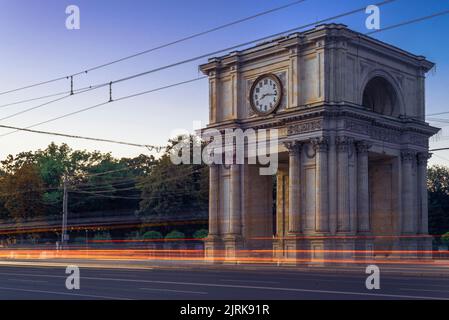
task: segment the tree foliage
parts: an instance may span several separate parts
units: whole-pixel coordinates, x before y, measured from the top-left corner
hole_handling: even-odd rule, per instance
[[[441,235],[449,231],[449,168],[444,166],[431,166],[428,171],[428,187],[429,195],[428,193],[429,213],[429,233],[437,235]]]
[[[185,234],[182,232],[175,230],[173,230],[165,236],[165,239],[183,239],[185,238]]]
[[[24,164],[13,173],[9,172],[2,177],[0,187],[2,200],[6,216],[18,222],[26,221],[30,219],[42,216],[46,210],[43,201],[44,187],[44,183],[35,164],[25,162]]]
[[[4,219],[11,218],[18,219],[41,216],[49,218],[61,215],[63,191],[62,185],[64,176],[68,177],[69,195],[69,211],[73,213],[92,212],[92,211],[125,209],[138,210],[140,195],[140,190],[136,188],[142,176],[149,173],[154,161],[152,156],[141,155],[134,158],[115,159],[110,153],[90,152],[83,150],[73,150],[66,144],[57,145],[52,142],[46,149],[33,152],[21,152],[15,156],[9,155],[1,163],[0,188],[2,192],[0,199],[0,218]]]
[[[200,229],[200,230],[195,231],[193,235],[193,238],[196,239],[202,239],[207,237],[209,233],[208,230],[204,229]]]
[[[146,231],[142,236],[143,239],[162,239],[163,237],[161,233],[157,231]]]
[[[140,212],[142,216],[157,215],[192,215],[207,212],[208,208],[208,167],[203,164],[174,164],[171,160],[170,155],[179,140],[170,140],[168,146],[164,155],[156,161],[151,171],[151,174],[146,176],[141,185],[142,195],[143,199],[140,204]],[[191,145],[197,143],[193,137],[189,137]],[[190,151],[194,150],[191,147]]]

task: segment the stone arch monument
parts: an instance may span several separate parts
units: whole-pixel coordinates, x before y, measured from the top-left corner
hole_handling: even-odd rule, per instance
[[[291,34],[247,49],[209,60],[200,70],[209,76],[210,92],[210,122],[207,128],[224,129],[249,129],[270,128],[279,130],[278,160],[279,166],[275,177],[259,175],[258,164],[210,165],[210,180],[209,235],[205,243],[206,257],[222,255],[233,260],[241,252],[255,252],[259,249],[273,249],[273,255],[280,259],[310,262],[331,259],[351,259],[376,255],[391,256],[398,250],[409,250],[417,255],[424,249],[430,249],[427,222],[426,166],[428,157],[428,139],[439,130],[425,123],[425,75],[434,65],[426,59],[351,30],[340,24],[326,24],[304,32]]]

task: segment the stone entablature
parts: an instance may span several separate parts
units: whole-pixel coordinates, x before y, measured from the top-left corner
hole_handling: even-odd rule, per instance
[[[432,127],[423,122],[417,121],[410,122],[408,119],[386,119],[371,113],[367,114],[355,107],[338,107],[332,106],[328,108],[314,108],[314,110],[298,110],[293,117],[290,112],[286,112],[273,116],[251,120],[233,121],[208,126],[208,128],[236,128],[271,129],[275,128],[279,129],[279,136],[281,140],[294,138],[299,140],[310,138],[310,135],[320,135],[324,132],[330,133],[335,131],[344,132],[359,138],[368,139],[375,143],[386,143],[396,145],[407,145],[410,147],[414,147],[418,150],[423,150],[428,148],[428,137],[433,135],[438,132],[438,128]],[[326,111],[328,110],[338,110],[336,111]]]

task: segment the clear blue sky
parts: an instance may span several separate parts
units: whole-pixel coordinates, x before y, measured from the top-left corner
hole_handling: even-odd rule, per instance
[[[136,0],[132,1],[102,0],[48,0],[42,1],[0,0],[0,38],[2,42],[0,53],[0,91],[68,74],[155,46],[293,1],[289,0]],[[148,144],[164,144],[172,131],[177,128],[191,129],[192,121],[208,121],[208,88],[207,81],[202,81],[138,98],[113,104],[35,128],[47,130]],[[125,62],[76,78],[75,86],[79,87],[108,81],[249,40],[278,32],[370,4],[376,1],[308,0],[302,4]],[[378,34],[377,38],[417,54],[423,55],[437,64],[436,72],[429,74],[427,84],[427,113],[448,111],[449,91],[449,15]],[[0,160],[10,153],[43,148],[52,141],[69,143],[72,147],[92,150],[111,151],[116,156],[134,156],[147,150],[130,147],[43,136],[21,132],[0,139]],[[106,100],[108,96],[107,89],[103,89],[76,97],[0,122],[7,125],[26,126]],[[146,90],[199,76],[198,65],[207,60],[202,60],[150,75],[118,85],[114,89],[115,96]],[[417,1],[399,0],[381,8],[381,25],[385,26],[449,8],[449,2],[440,0]],[[65,81],[0,97],[0,105],[13,101],[68,90],[69,83]],[[79,5],[81,13],[81,30],[66,30],[65,25],[65,7],[71,4]],[[366,15],[361,13],[337,21],[363,33],[367,31],[364,26]],[[38,104],[34,102],[0,109],[0,118]],[[449,146],[449,139],[437,142],[432,147]],[[434,156],[432,161],[449,165],[449,161]],[[449,159],[449,152],[438,154]]]

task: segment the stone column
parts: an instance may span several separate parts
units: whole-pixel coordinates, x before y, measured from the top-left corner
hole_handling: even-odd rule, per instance
[[[402,209],[403,207],[402,216],[402,232],[404,233],[415,234],[417,230],[416,231],[417,222],[416,209],[414,205],[414,201],[416,197],[416,191],[414,187],[415,185],[412,178],[413,162],[416,162],[416,152],[409,150],[405,150],[401,152],[402,166]]]
[[[242,224],[241,221],[241,165],[236,164],[232,164],[230,168],[230,221],[229,234],[239,236],[241,235]]]
[[[328,151],[329,145],[327,137],[321,137],[319,138],[315,138],[311,140],[313,146],[315,151],[316,169],[316,215],[315,219],[316,223],[316,232],[329,232],[329,205],[328,198],[329,200],[328,187]]]
[[[337,176],[338,186],[337,190],[338,198],[337,196],[338,212],[338,224],[337,224],[339,232],[351,232],[350,198],[349,189],[349,150],[352,146],[353,140],[347,137],[342,136],[336,138],[337,150]]]
[[[218,164],[211,164],[209,170],[209,236],[217,236],[219,231],[218,226],[219,202],[219,193],[218,195],[219,187],[219,172],[220,172]]]
[[[428,203],[427,180],[427,162],[431,155],[431,154],[424,152],[418,154],[418,196],[420,205],[418,209],[420,225],[419,223],[418,230],[420,234],[428,235]]]
[[[364,141],[360,141],[356,143],[357,157],[357,210],[358,232],[370,232],[370,223],[369,200],[369,179],[368,156],[368,151],[371,146],[372,145]]]
[[[302,146],[299,142],[287,142],[283,145],[288,149],[289,155],[289,219],[288,234],[295,234],[299,233],[301,229],[300,224],[300,196],[301,198],[300,189],[300,173],[301,167],[300,154]]]
[[[336,137],[334,137],[329,140],[328,165],[328,179],[329,189],[328,187],[329,195],[329,232],[334,235],[337,231],[337,214],[338,210],[337,197],[338,184],[337,175],[337,152]]]

